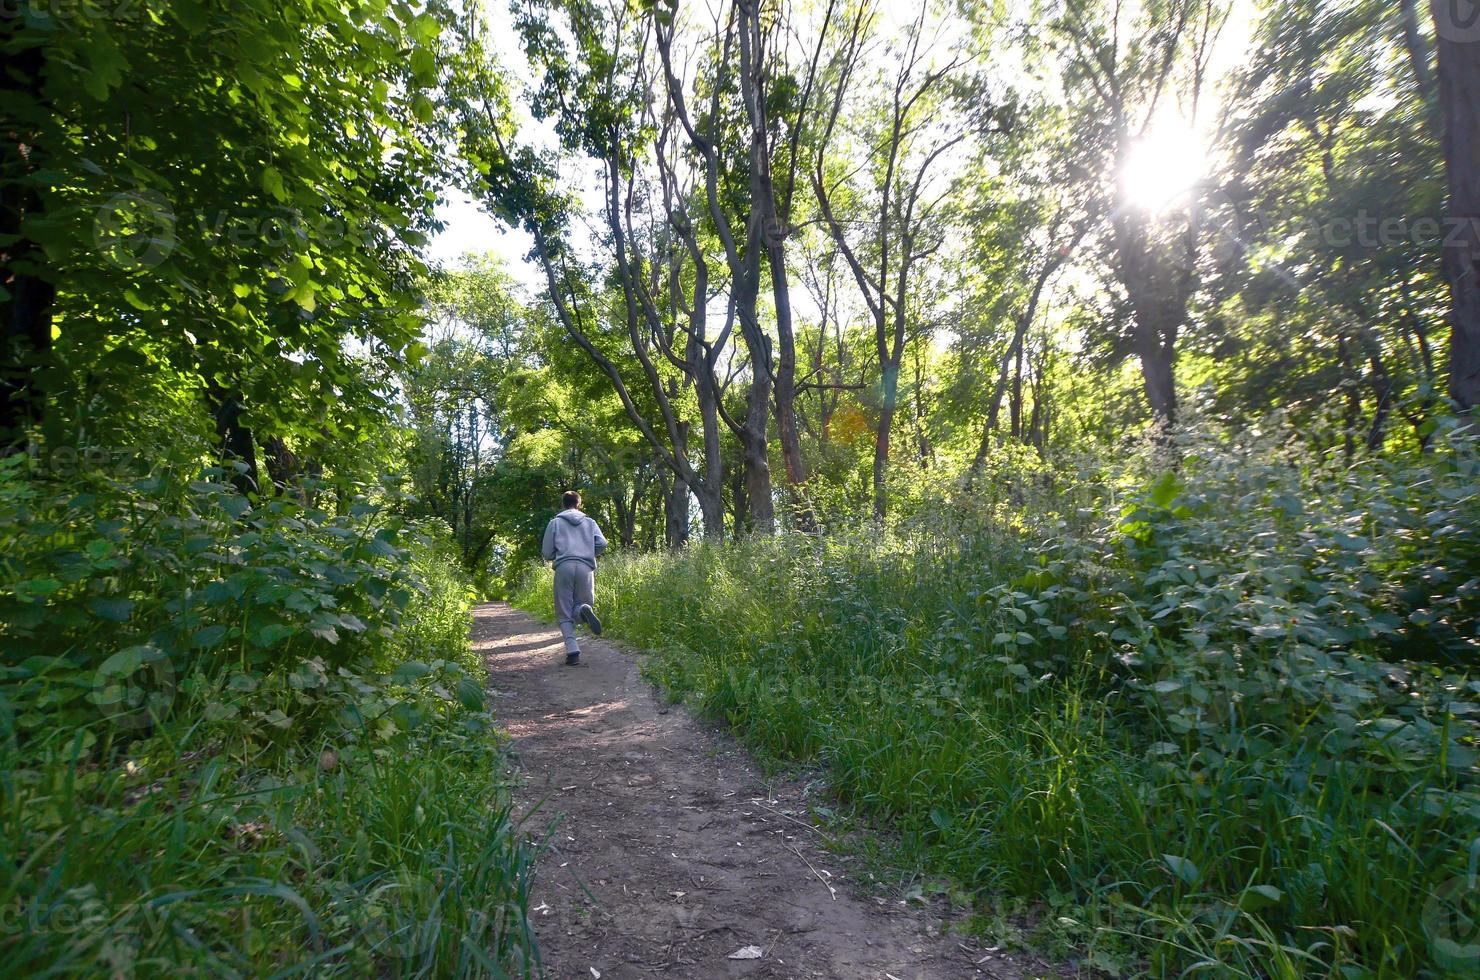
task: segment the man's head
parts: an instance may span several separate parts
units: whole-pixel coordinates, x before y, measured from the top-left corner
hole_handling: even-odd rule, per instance
[[[581,497],[578,491],[568,490],[562,495],[562,502],[564,509],[579,509],[581,505]]]

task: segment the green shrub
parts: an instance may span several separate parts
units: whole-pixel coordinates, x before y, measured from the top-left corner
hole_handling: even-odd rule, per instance
[[[253,506],[214,478],[186,482],[164,474],[133,481],[83,474],[62,487],[7,463],[0,471],[0,636],[5,643],[0,783],[0,959],[24,974],[163,974],[193,969],[214,975],[519,975],[536,968],[537,957],[526,913],[533,850],[511,816],[502,751],[484,698],[483,670],[467,644],[471,592],[445,542],[419,529],[397,527],[374,497],[358,498],[339,516],[282,496]]]
[[[1105,466],[1054,501],[1038,484],[1032,513],[972,498],[932,515],[916,515],[894,532],[782,538],[659,556],[616,556],[602,565],[598,588],[604,618],[616,634],[659,652],[646,669],[673,693],[730,722],[747,742],[777,758],[825,765],[837,796],[899,832],[907,857],[988,897],[1008,896],[1055,909],[1046,920],[1101,967],[1171,975],[1190,969],[1229,976],[1438,976],[1476,966],[1471,934],[1480,846],[1480,782],[1476,759],[1480,685],[1461,672],[1475,664],[1480,476],[1473,443],[1455,437],[1424,459],[1336,465],[1254,436],[1237,440],[1194,433],[1183,438],[1176,475],[1162,475],[1137,460]],[[532,573],[518,601],[544,611],[546,578]]]

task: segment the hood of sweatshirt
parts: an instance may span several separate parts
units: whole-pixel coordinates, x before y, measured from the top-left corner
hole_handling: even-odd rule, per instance
[[[573,525],[578,525],[586,519],[586,515],[578,509],[573,508],[560,512],[557,516]]]

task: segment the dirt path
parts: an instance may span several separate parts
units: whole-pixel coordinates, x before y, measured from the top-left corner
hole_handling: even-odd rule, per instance
[[[524,810],[541,803],[539,825],[560,818],[550,849],[542,858],[532,906],[547,973],[552,978],[891,978],[1022,978],[1052,975],[1043,966],[991,951],[946,933],[929,912],[857,895],[838,856],[824,849],[794,786],[767,786],[734,740],[697,722],[683,708],[668,709],[640,677],[633,658],[613,645],[583,637],[583,666],[563,667],[558,631],[504,604],[477,608],[472,640],[490,668],[497,712],[512,735],[515,759],[524,776],[516,795]],[[742,949],[756,958],[732,959]]]

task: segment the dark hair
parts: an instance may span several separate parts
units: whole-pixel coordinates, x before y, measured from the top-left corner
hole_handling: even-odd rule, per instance
[[[573,490],[569,490],[563,493],[562,502],[565,509],[572,509],[579,508],[581,504],[581,497],[578,491]]]

